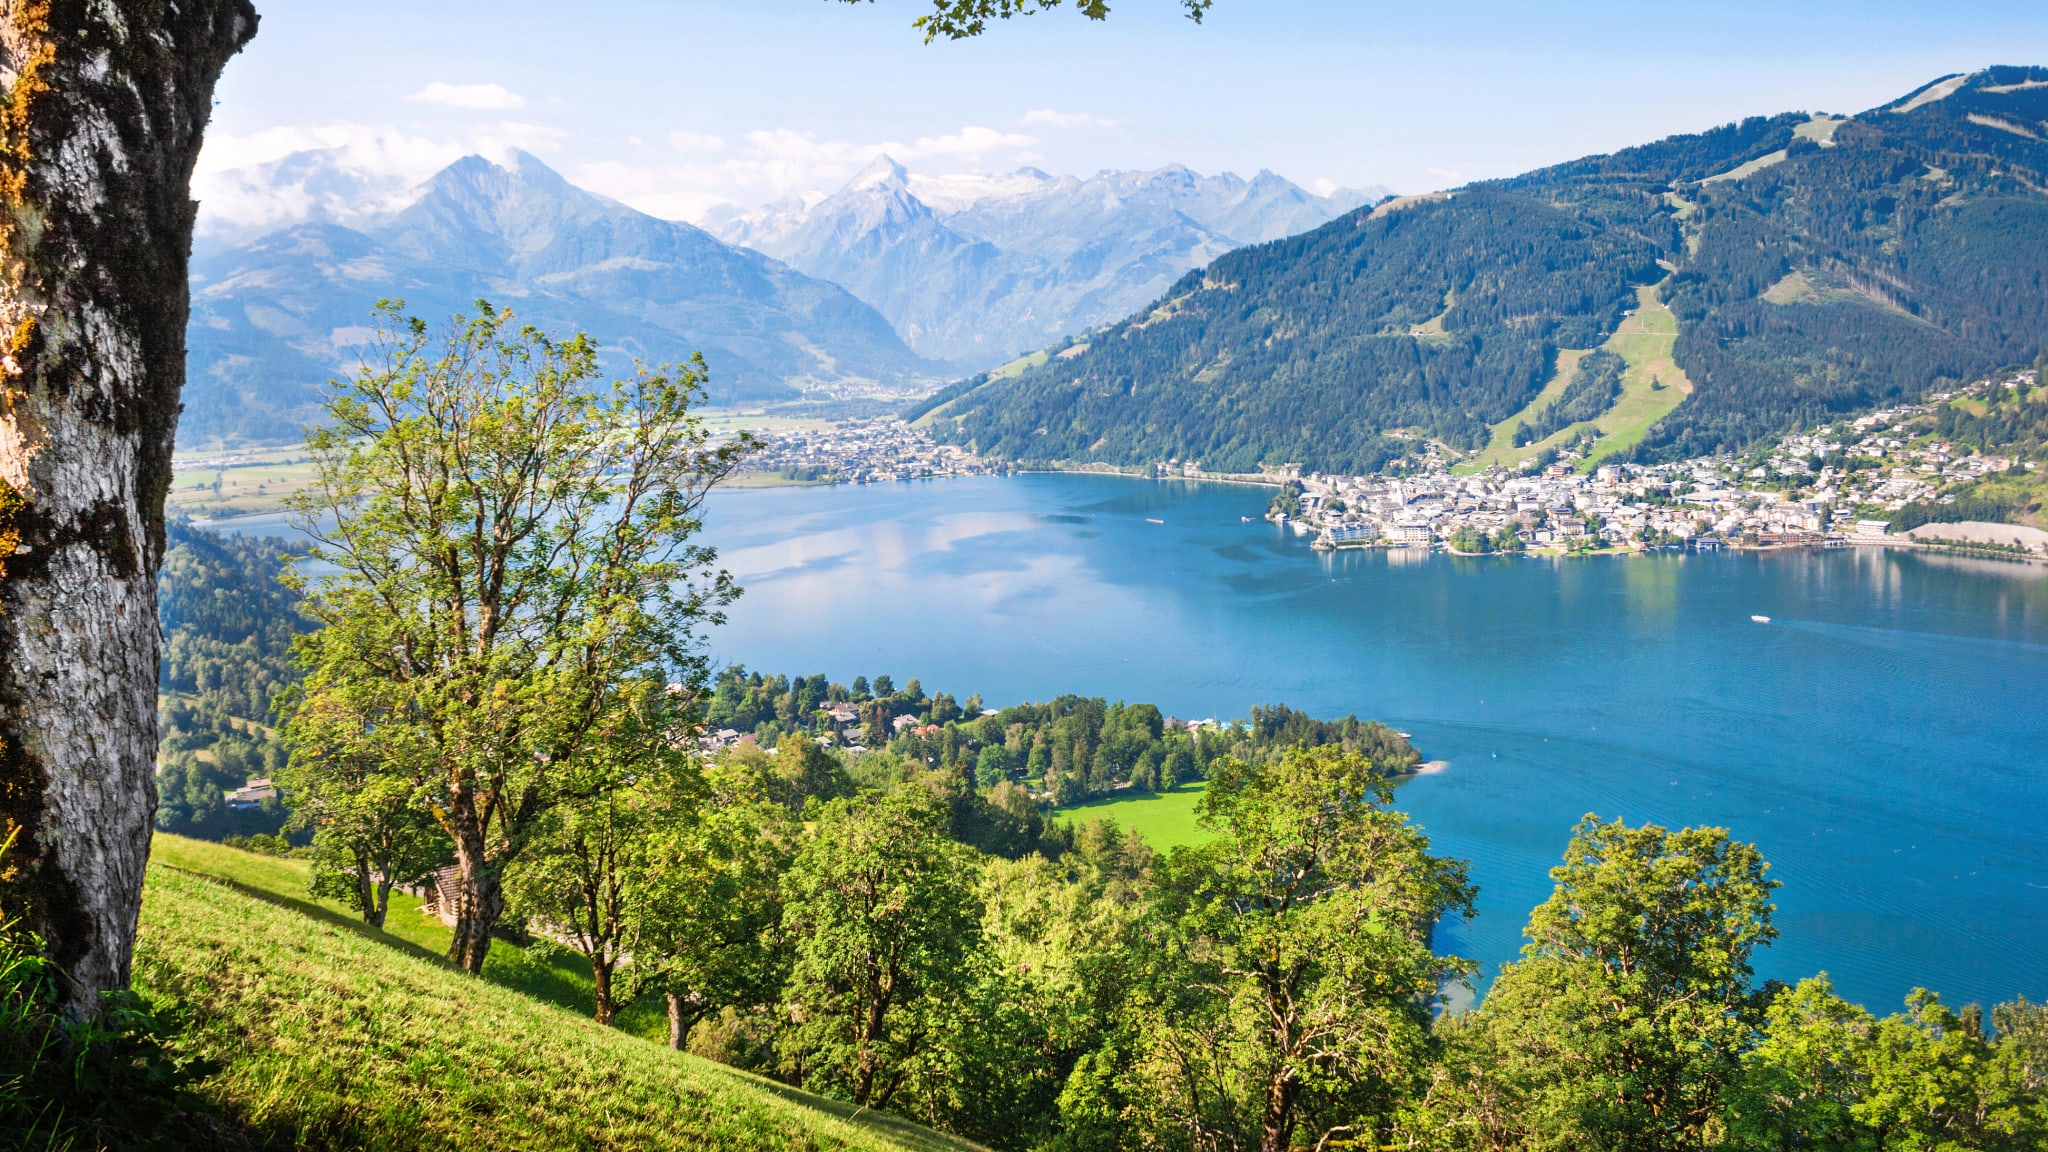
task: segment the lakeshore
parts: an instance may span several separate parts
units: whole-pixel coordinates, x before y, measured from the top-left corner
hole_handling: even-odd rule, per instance
[[[1586,811],[1672,825],[1716,823],[1761,844],[1788,885],[1781,904],[1787,939],[1762,957],[1765,977],[1825,969],[1863,1003],[1894,1004],[1915,980],[1985,1003],[2048,984],[2048,934],[2033,887],[2048,868],[2031,816],[2048,803],[2039,757],[2048,729],[2030,688],[2048,677],[2048,570],[1917,547],[1642,552],[1616,564],[1481,563],[1422,548],[1315,552],[1312,539],[1258,518],[1270,489],[1065,473],[952,479],[944,483],[766,489],[714,496],[708,538],[746,592],[711,638],[713,658],[775,672],[915,676],[1003,704],[1069,692],[1151,702],[1179,716],[1234,716],[1279,699],[1323,717],[1355,714],[1392,723],[1448,769],[1401,779],[1397,799],[1443,849],[1473,860],[1482,916],[1446,938],[1489,967],[1516,955],[1523,912],[1542,898],[1566,828]]]

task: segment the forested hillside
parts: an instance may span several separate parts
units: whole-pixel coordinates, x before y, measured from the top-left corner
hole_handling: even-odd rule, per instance
[[[159,577],[160,614],[165,638],[160,676],[159,826],[194,836],[277,831],[285,815],[274,801],[265,808],[230,812],[223,794],[284,766],[284,750],[268,727],[273,699],[297,677],[290,661],[291,638],[309,625],[296,610],[298,595],[278,581],[286,560],[282,540],[210,533],[173,522],[167,528],[169,545]]]
[[[1848,120],[1786,113],[1354,213],[1305,235],[1231,253],[1180,280],[1154,307],[1074,342],[1061,354],[1013,377],[968,380],[925,407],[939,436],[1009,460],[1133,463],[1191,459],[1212,470],[1245,471],[1289,461],[1328,471],[1368,471],[1411,449],[1403,431],[1469,450],[1540,391],[1561,349],[1592,349],[1613,332],[1641,285],[1656,284],[1680,322],[1676,359],[1695,389],[1631,451],[1640,459],[1667,459],[1725,448],[2036,357],[2048,321],[2048,69],[1998,68],[1948,81]]]

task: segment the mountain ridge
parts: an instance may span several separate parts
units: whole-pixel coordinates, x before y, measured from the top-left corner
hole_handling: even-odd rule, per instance
[[[410,191],[401,207],[344,222],[315,218],[194,257],[186,410],[179,430],[186,441],[290,439],[317,410],[317,387],[354,367],[354,348],[378,298],[404,298],[410,311],[434,321],[471,308],[481,297],[547,329],[588,331],[600,341],[615,371],[635,358],[666,364],[702,350],[710,364],[712,394],[728,401],[792,398],[805,388],[845,394],[904,394],[931,386],[947,369],[910,351],[883,318],[838,286],[808,277],[760,253],[726,244],[693,225],[661,220],[575,186],[528,153],[514,152],[505,166],[472,155],[458,160]]]
[[[1197,460],[1210,470],[1249,471],[1284,461],[1330,471],[1371,471],[1414,451],[1423,436],[1463,450],[1486,444],[1491,425],[1521,409],[1547,380],[1560,349],[1591,349],[1612,334],[1641,287],[1654,285],[1679,322],[1674,358],[1695,389],[1629,450],[1642,460],[1733,450],[1761,436],[1875,406],[2039,354],[2048,324],[2048,142],[1985,122],[2048,123],[2048,69],[2002,67],[1969,74],[1940,95],[1912,103],[1946,80],[1846,120],[1788,112],[1682,136],[1344,216],[1309,233],[1232,252],[1181,278],[1152,304],[1090,336],[1086,348],[1004,377],[967,380],[923,406],[937,435],[1004,459],[1131,464]],[[1795,272],[1844,291],[1768,294]]]
[[[1067,335],[1108,322],[1158,293],[1178,275],[1235,248],[1319,225],[1361,201],[1382,199],[1385,189],[1340,190],[1321,198],[1264,169],[1248,181],[1231,173],[1206,178],[1177,163],[1148,171],[1104,170],[1091,177],[1051,176],[1031,167],[976,183],[915,175],[883,153],[831,194],[817,199],[789,198],[713,224],[716,235],[763,251],[809,274],[841,284],[889,318],[915,350],[973,368],[991,366]]]

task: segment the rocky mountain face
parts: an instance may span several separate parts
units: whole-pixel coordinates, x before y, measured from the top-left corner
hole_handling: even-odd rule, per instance
[[[822,201],[787,200],[711,225],[721,238],[769,253],[805,273],[841,284],[885,315],[917,352],[973,369],[986,368],[1122,316],[1157,295],[1182,274],[1238,247],[1299,233],[1388,194],[1384,189],[1345,190],[1319,197],[1267,171],[1248,181],[1228,173],[1208,178],[1177,165],[1146,172],[1105,172],[1089,178],[1054,177],[1029,168],[967,187],[911,173],[885,155]]]
[[[474,156],[457,161],[417,188],[397,192],[359,187],[306,153],[277,163],[272,186],[303,189],[307,203],[297,222],[241,243],[216,240],[196,253],[182,442],[290,440],[315,413],[319,385],[353,368],[376,301],[396,297],[414,314],[438,322],[484,298],[552,331],[589,331],[621,372],[635,359],[673,363],[701,350],[710,366],[712,396],[725,401],[787,398],[806,392],[842,395],[912,395],[939,383],[947,369],[910,350],[883,316],[844,289],[685,224],[655,218],[574,186],[529,154],[517,153],[504,167]],[[245,173],[241,187],[255,187],[267,176]]]

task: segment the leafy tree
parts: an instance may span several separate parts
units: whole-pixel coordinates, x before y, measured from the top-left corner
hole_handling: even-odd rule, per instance
[[[974,37],[986,32],[989,20],[1001,20],[1030,15],[1060,7],[1064,0],[932,0],[932,12],[914,19],[913,26],[923,31],[927,43],[938,38],[956,40]],[[1109,0],[1075,0],[1075,10],[1091,20],[1105,20],[1109,13]],[[1214,0],[1178,0],[1191,20],[1199,23]],[[843,0],[847,3],[860,3],[864,0]]]
[[[2002,1044],[2010,1047],[2020,1062],[2027,1087],[2038,1094],[2048,1089],[2048,1005],[2036,1004],[2021,996],[2014,1001],[1996,1006],[1993,1011],[1993,1023]],[[2048,363],[2040,371],[2048,376]]]
[[[793,970],[784,995],[794,1021],[784,1051],[784,1066],[805,1086],[843,1096],[861,1107],[886,1107],[931,1051],[933,1035],[969,983],[971,956],[981,943],[972,857],[947,834],[947,808],[922,789],[904,786],[884,796],[832,801],[818,810],[813,834],[798,853],[783,883],[787,923],[796,945]]]
[[[1008,759],[1003,748],[999,745],[990,744],[984,747],[977,758],[975,773],[977,785],[984,789],[993,789],[1008,778]]]
[[[636,993],[660,994],[666,1002],[671,1047],[684,1050],[697,1023],[728,1008],[743,1009],[775,1002],[787,972],[787,945],[781,934],[782,909],[781,878],[788,866],[793,832],[783,806],[769,799],[764,781],[727,763],[706,768],[707,792],[693,819],[663,821],[654,827],[645,848],[645,865],[635,880],[641,887],[628,907],[630,964],[625,972]]]
[[[1865,1059],[1867,1090],[1849,1111],[1870,1133],[1876,1149],[1981,1149],[1999,1152],[2041,1148],[2048,1139],[2048,1116],[2038,1095],[2028,1092],[2026,1068],[2017,1046],[1994,1047],[1982,1028],[1981,1012],[1972,1005],[1959,1012],[1944,1005],[1934,993],[1918,988],[1907,997],[1906,1012],[1880,1020],[1872,1034]]]
[[[1768,866],[1754,846],[1735,841],[1721,828],[1666,829],[1599,822],[1589,814],[1575,829],[1550,898],[1531,913],[1522,961],[1505,966],[1462,1040],[1468,1049],[1454,1067],[1470,1077],[1444,1125],[1476,1130],[1499,1123],[1498,1141],[1533,1148],[1600,1148],[1646,1152],[1705,1147],[1721,1113],[1724,1091],[1739,1070],[1738,1056],[1763,1013],[1751,986],[1751,953],[1774,937]]]
[[[1186,1133],[1198,1147],[1255,1147],[1267,1152],[1339,1138],[1364,1141],[1382,1129],[1410,1082],[1421,1078],[1428,1060],[1430,1010],[1443,984],[1472,974],[1472,963],[1432,951],[1433,928],[1445,915],[1471,915],[1474,892],[1461,862],[1430,855],[1428,839],[1389,806],[1391,790],[1366,756],[1326,747],[1293,749],[1267,765],[1225,759],[1214,766],[1199,818],[1218,838],[1201,846],[1177,848],[1160,870],[1158,913],[1163,967],[1146,1024],[1142,1069],[1156,1130]]]
[[[595,1020],[605,1025],[635,997],[639,985],[614,981],[616,971],[629,952],[633,929],[644,921],[656,862],[650,851],[667,829],[692,818],[694,770],[672,742],[650,736],[674,731],[673,694],[662,685],[641,683],[639,708],[622,710],[584,753],[567,797],[533,822],[524,851],[506,872],[510,908],[564,938],[592,967]]]
[[[782,736],[777,745],[774,762],[774,775],[780,794],[792,812],[801,812],[811,799],[826,800],[852,795],[853,788],[843,766],[831,753],[806,736],[794,732]]]
[[[278,778],[294,806],[287,828],[313,830],[312,894],[338,899],[355,910],[373,927],[383,927],[393,886],[419,883],[450,858],[449,841],[406,777],[389,771],[393,742],[404,739],[405,726],[381,727],[378,714],[356,709],[345,686],[288,708],[283,729],[293,757]]]
[[[1754,1047],[1743,1054],[1741,1074],[1729,1096],[1729,1141],[1739,1147],[1765,1149],[1850,1149],[1862,1146],[1863,1127],[1853,1109],[1868,1089],[1868,1052],[1877,1023],[1865,1009],[1841,999],[1824,973],[1779,992],[1766,1008],[1762,1032]]]
[[[394,752],[388,768],[410,782],[452,840],[460,878],[450,959],[471,973],[480,970],[504,902],[502,877],[551,808],[615,786],[596,769],[633,762],[606,745],[628,724],[652,745],[671,745],[685,736],[705,666],[691,635],[737,593],[697,537],[701,501],[750,446],[743,437],[715,449],[691,406],[701,395],[702,365],[600,385],[596,346],[581,334],[560,342],[481,303],[476,317],[458,318],[440,341],[387,301],[362,374],[335,387],[326,406],[331,421],[307,435],[315,479],[289,502],[323,573],[307,586],[306,608],[324,627],[298,641],[309,702],[337,695],[382,720],[378,734]],[[659,715],[631,718],[652,697]]]

